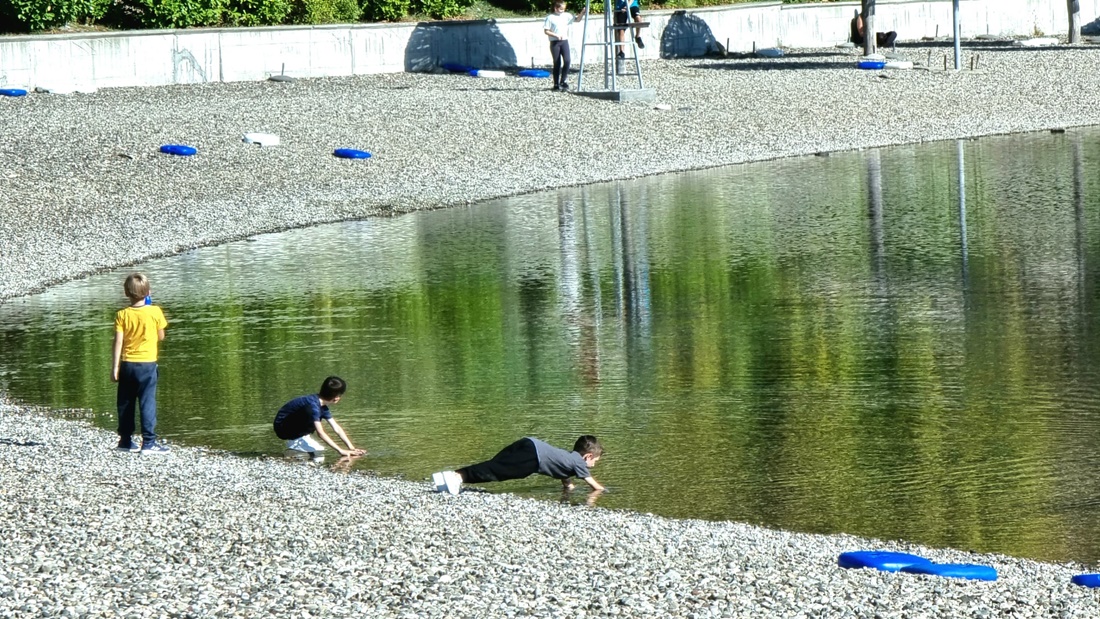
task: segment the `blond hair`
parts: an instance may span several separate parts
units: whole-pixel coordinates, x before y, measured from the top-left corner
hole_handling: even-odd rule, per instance
[[[150,284],[148,278],[142,273],[132,273],[126,279],[124,283],[124,290],[127,297],[132,301],[136,302],[145,298],[150,292]]]

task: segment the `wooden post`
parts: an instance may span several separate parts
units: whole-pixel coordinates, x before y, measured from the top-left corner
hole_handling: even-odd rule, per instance
[[[1067,5],[1069,16],[1069,43],[1076,44],[1081,42],[1081,27],[1080,4],[1079,0],[1067,0]]]

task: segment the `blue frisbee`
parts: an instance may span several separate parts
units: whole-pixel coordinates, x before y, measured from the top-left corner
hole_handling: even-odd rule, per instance
[[[28,95],[27,90],[23,89],[15,88],[4,88],[0,90],[0,96],[15,97],[19,97]]]
[[[1077,585],[1092,588],[1100,587],[1100,574],[1092,573],[1094,574],[1080,574],[1076,575],[1071,578],[1071,583]]]
[[[994,581],[998,578],[996,570],[990,566],[970,564],[949,564],[930,563],[926,564],[916,564],[903,567],[900,571],[906,573],[932,575],[954,578],[990,581]]]
[[[340,148],[333,151],[333,155],[340,158],[351,159],[366,159],[371,157],[371,153],[361,150],[346,148]]]
[[[179,144],[166,144],[161,146],[159,150],[162,153],[179,156],[191,156],[196,154],[197,149],[191,146]]]
[[[886,551],[852,551],[843,553],[839,556],[838,565],[844,568],[872,568],[884,571],[895,572],[912,565],[932,564],[930,560],[916,555],[906,553]]]
[[[518,71],[518,76],[522,77],[533,78],[545,78],[550,77],[550,72],[546,70],[540,69],[525,69]]]

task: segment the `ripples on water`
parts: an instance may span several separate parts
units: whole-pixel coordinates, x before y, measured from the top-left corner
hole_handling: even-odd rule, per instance
[[[282,454],[269,422],[281,402],[312,390],[330,372],[348,378],[351,390],[334,412],[354,439],[372,452],[355,467],[419,480],[435,470],[484,459],[519,436],[536,435],[566,447],[581,432],[600,435],[609,452],[594,474],[613,489],[599,504],[676,516],[733,519],[804,531],[843,532],[1050,559],[1098,560],[1100,549],[1091,532],[1100,504],[1095,476],[1100,452],[1095,271],[1098,255],[1097,195],[1097,130],[1016,136],[781,161],[565,190],[456,209],[266,235],[143,265],[171,322],[161,358],[160,430],[173,440],[253,454]],[[0,386],[33,403],[94,409],[98,425],[113,429],[113,386],[108,380],[112,314],[121,302],[122,269],[0,305]],[[501,484],[501,489],[556,500],[558,484],[542,478]],[[965,194],[959,191],[960,153],[965,169]]]

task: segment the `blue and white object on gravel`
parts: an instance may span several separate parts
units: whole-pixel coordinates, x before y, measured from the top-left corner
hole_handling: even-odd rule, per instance
[[[931,561],[923,557],[907,553],[887,551],[852,551],[843,553],[839,556],[838,565],[844,568],[872,568],[884,571],[895,572],[912,565],[931,564]]]

